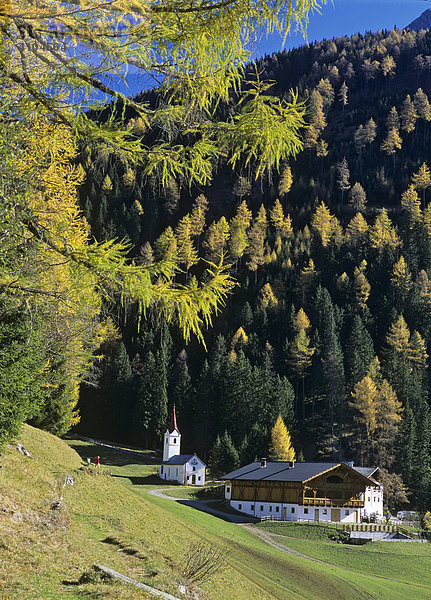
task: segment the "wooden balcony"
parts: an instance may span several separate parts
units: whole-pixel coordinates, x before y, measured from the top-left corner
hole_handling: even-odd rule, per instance
[[[332,507],[355,508],[364,508],[364,500],[357,500],[350,499],[348,500],[342,499],[314,498],[304,498],[302,503],[304,506],[327,507]]]

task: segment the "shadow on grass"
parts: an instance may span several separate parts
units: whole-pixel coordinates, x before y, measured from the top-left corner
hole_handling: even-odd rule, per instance
[[[152,485],[150,486],[158,485],[162,485],[164,486],[168,484],[163,481],[155,474],[141,477],[113,474],[112,476],[115,478],[120,478],[129,479],[133,485],[140,485],[145,486]]]
[[[85,462],[89,457],[92,461],[96,456],[100,456],[100,462],[102,466],[118,466],[118,467],[135,464],[150,465],[154,466],[157,462],[153,455],[140,454],[137,452],[130,452],[126,450],[119,450],[94,444],[85,444],[85,445],[74,443],[69,441],[69,446],[75,450]]]

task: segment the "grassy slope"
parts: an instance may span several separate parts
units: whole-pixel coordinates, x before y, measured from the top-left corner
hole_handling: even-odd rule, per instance
[[[366,598],[382,600],[413,598],[420,600],[431,597],[431,587],[418,568],[411,579],[420,578],[424,588],[376,578],[359,567],[353,572],[288,555],[266,544],[242,528],[174,502],[150,496],[146,493],[150,486],[161,487],[153,476],[156,469],[149,456],[140,461],[138,457],[74,441],[70,442],[84,457],[101,455],[102,467],[109,466],[115,477],[93,476],[87,473],[78,455],[63,442],[53,436],[26,426],[20,440],[35,458],[27,459],[11,447],[3,457],[0,473],[0,588],[7,600],[98,598],[122,600],[144,599],[150,596],[123,584],[106,585],[99,582],[76,586],[79,577],[94,563],[101,563],[143,582],[178,595],[178,584],[183,582],[178,566],[190,541],[203,540],[218,543],[224,539],[229,549],[229,564],[225,571],[203,586],[208,600],[357,600]],[[62,511],[52,510],[51,505],[61,494],[64,498]],[[75,476],[75,485],[61,488],[67,473]],[[334,556],[334,563],[340,564],[341,559]],[[404,547],[409,544],[395,544]]]

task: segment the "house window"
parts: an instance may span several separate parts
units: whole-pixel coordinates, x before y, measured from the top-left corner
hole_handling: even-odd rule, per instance
[[[196,467],[193,467],[192,470],[195,471],[196,471]]]
[[[250,507],[250,510],[254,511],[254,506],[253,503]]]
[[[263,505],[260,506],[260,511],[262,512],[264,509]]]
[[[166,437],[165,443],[168,443],[169,439],[168,441],[168,437]]]
[[[291,513],[294,513],[295,511],[295,507],[291,507]]]
[[[309,512],[308,508],[304,508],[304,514],[308,514]]]
[[[202,480],[201,479],[200,475],[199,477],[198,475],[198,481]]]
[[[191,479],[189,478],[191,477],[187,476],[187,480]]]
[[[323,515],[327,515],[327,509],[323,509]]]
[[[276,506],[276,512],[279,512],[280,508],[279,506]]]
[[[173,440],[173,441],[175,444],[177,440],[176,439],[175,437]]]
[[[226,489],[226,493],[230,493],[231,489],[230,486],[227,486]]]
[[[367,497],[367,501],[370,502],[370,497]]]
[[[347,516],[351,513],[350,512],[349,510],[345,510],[345,516]]]
[[[238,510],[241,510],[242,508],[242,504],[239,504],[238,506]]]
[[[272,506],[270,506],[269,509],[270,512],[272,512]]]
[[[161,465],[161,474],[165,473],[164,472],[164,467],[165,466]]]

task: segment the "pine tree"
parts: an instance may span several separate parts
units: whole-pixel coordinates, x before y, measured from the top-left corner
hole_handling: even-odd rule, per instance
[[[221,437],[217,436],[216,440],[211,450],[209,460],[209,467],[212,473],[219,475],[225,474],[239,467],[239,454],[233,443],[229,433],[225,432]]]
[[[374,356],[374,346],[373,341],[359,314],[355,314],[353,320],[350,333],[347,339],[346,346],[345,355],[348,379],[351,387],[368,374],[369,367],[373,360]]]
[[[271,438],[270,459],[276,461],[295,461],[295,452],[291,442],[291,438],[280,414],[275,424],[271,431]]]

